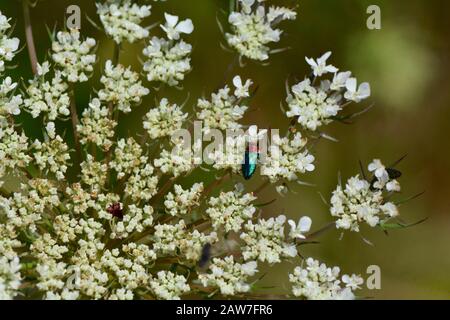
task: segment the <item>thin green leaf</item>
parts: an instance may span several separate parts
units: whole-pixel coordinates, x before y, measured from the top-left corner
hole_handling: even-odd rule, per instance
[[[426,192],[424,191],[420,193],[406,199],[395,202],[396,205],[400,205],[413,200],[421,196]]]
[[[86,18],[91,24],[91,25],[99,31],[102,31],[102,28],[94,21],[87,15],[86,14]]]
[[[405,224],[400,222],[388,223],[380,223],[380,227],[384,230],[386,231],[389,230],[394,230],[410,228],[414,226],[416,226],[425,222],[430,217],[426,217],[414,223],[410,224]]]
[[[277,199],[274,199],[270,201],[265,203],[259,204],[257,204],[254,206],[258,208],[267,206],[277,201]]]
[[[389,168],[394,168],[402,161],[407,157],[407,154],[404,155],[399,159],[389,166]]]

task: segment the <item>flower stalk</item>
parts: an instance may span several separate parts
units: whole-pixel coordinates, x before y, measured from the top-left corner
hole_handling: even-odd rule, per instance
[[[36,75],[37,73],[37,65],[38,61],[35,46],[33,35],[31,20],[30,11],[30,4],[28,0],[22,0],[22,6],[25,25],[25,32],[28,52],[32,70],[33,74]]]
[[[80,143],[78,131],[79,119],[77,111],[77,109],[75,91],[73,87],[72,87],[70,91],[70,112],[73,131],[74,143],[76,152],[78,159],[82,159],[82,154],[81,145]]]

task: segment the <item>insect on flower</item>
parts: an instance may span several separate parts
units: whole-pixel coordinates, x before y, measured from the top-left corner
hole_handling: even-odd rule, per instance
[[[256,145],[249,145],[246,150],[244,158],[244,162],[242,165],[242,172],[243,176],[246,180],[250,180],[251,178],[254,174],[256,170],[259,157],[259,153],[258,148]]]
[[[258,142],[261,138],[263,136],[267,133],[267,130],[261,130],[259,133],[257,126],[250,126],[248,130],[248,146],[247,144],[242,167],[242,173],[245,180],[250,180],[256,171],[257,165],[260,155],[258,146]]]
[[[402,172],[394,168],[397,165],[406,157],[404,156],[388,167],[384,167],[379,160],[374,160],[374,162],[369,165],[369,170],[374,172],[374,176],[371,181],[371,190],[375,190],[379,186],[380,182],[383,186],[386,184],[389,191],[395,190],[400,191],[395,187],[399,184],[395,181],[402,176]]]
[[[201,256],[199,261],[198,264],[200,268],[204,268],[208,263],[211,257],[211,251],[212,247],[210,243],[206,243],[202,249],[202,251]]]

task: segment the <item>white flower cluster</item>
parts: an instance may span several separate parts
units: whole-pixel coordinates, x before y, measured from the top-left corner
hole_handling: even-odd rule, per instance
[[[359,224],[363,222],[367,223],[370,227],[375,227],[385,220],[398,216],[398,207],[393,203],[387,201],[383,191],[392,192],[400,191],[400,186],[396,180],[391,180],[385,168],[378,159],[369,165],[369,170],[375,171],[375,180],[372,182],[362,179],[358,175],[349,179],[346,184],[344,189],[339,185],[332,195],[330,212],[332,216],[338,218],[336,225],[337,228],[359,232]]]
[[[65,244],[76,240],[78,236],[82,235],[93,242],[97,236],[104,234],[103,226],[93,218],[85,219],[82,218],[76,219],[67,214],[56,216],[54,223],[55,234],[56,234],[59,241]],[[43,237],[33,243],[33,248],[37,249],[42,248],[42,253],[46,253],[41,258],[46,258],[51,249],[60,257],[60,253],[68,252],[66,246],[57,246],[55,241],[48,233]],[[47,249],[43,248],[48,244],[50,245]]]
[[[0,86],[0,126],[5,126],[6,122],[5,118],[11,115],[16,115],[20,114],[20,108],[23,101],[21,95],[14,95],[14,91],[17,87],[17,83],[14,83],[10,77],[8,77],[1,79]],[[5,62],[9,62],[13,60],[18,51],[20,42],[18,38],[10,38],[8,33],[11,26],[9,22],[10,19],[3,15],[0,10],[0,77],[5,69]]]
[[[66,188],[65,192],[69,200],[67,204],[67,208],[75,214],[77,215],[81,214],[85,212],[90,208],[94,208],[98,209],[102,204],[100,200],[98,204],[93,200],[97,200],[95,197],[95,192],[93,193],[87,191],[83,189],[82,184],[78,183],[74,183]],[[104,209],[106,213],[106,208],[104,208]],[[107,216],[105,213],[103,216]]]
[[[160,102],[157,108],[151,109],[146,115],[144,119],[143,126],[149,135],[151,139],[154,139],[172,135],[175,131],[181,128],[188,115],[187,113],[183,113],[182,109],[178,105],[169,103],[168,99],[163,98]]]
[[[190,54],[192,50],[192,46],[182,40],[178,42],[174,43],[163,38],[153,37],[147,47],[143,50],[143,54],[148,58],[144,64],[143,69],[147,74],[148,81],[153,81],[162,82],[170,86],[177,86],[182,80],[183,82],[186,73],[191,70],[190,59]]]
[[[56,241],[49,234],[45,234],[33,243],[31,250],[40,262],[37,266],[38,280],[37,288],[45,293],[44,298],[49,299],[76,299],[81,297],[95,299],[105,298],[110,299],[133,299],[135,290],[139,287],[148,287],[151,276],[147,271],[147,266],[155,260],[156,255],[149,247],[143,244],[129,243],[121,246],[121,248],[105,249],[105,245],[100,240],[104,230],[102,225],[91,218],[87,220],[70,218],[61,214],[55,222],[55,230],[58,236]],[[75,251],[65,260],[69,245]],[[63,259],[70,263],[59,262]],[[114,282],[114,288],[109,287]]]
[[[88,107],[83,112],[81,123],[77,126],[77,130],[80,135],[80,143],[85,144],[92,143],[106,151],[110,149],[113,143],[111,139],[114,137],[114,130],[117,125],[117,123],[109,118],[109,111],[107,107],[102,107],[101,102],[97,97],[90,102]]]
[[[122,246],[122,251],[116,248],[112,250],[105,250],[101,259],[101,266],[103,270],[108,271],[114,275],[118,282],[119,288],[109,296],[109,299],[115,299],[128,300],[134,298],[134,292],[137,288],[147,286],[151,277],[147,271],[147,265],[153,262],[155,258],[154,252],[146,246],[134,244]]]
[[[126,175],[131,174],[134,169],[147,162],[147,158],[142,155],[142,148],[132,137],[127,139],[120,139],[117,143],[117,145],[114,151],[114,159],[110,164],[111,168],[115,169],[118,175],[118,180],[126,176]]]
[[[9,22],[10,19],[3,15],[0,10],[0,75],[5,69],[5,61],[7,62],[11,61],[17,53],[19,48],[20,40],[17,38],[10,38],[8,34],[9,29],[11,28],[11,24]]]
[[[242,249],[242,255],[246,261],[255,259],[272,264],[281,262],[281,258],[294,258],[297,254],[297,249],[293,240],[286,237],[284,233],[284,229],[286,218],[283,214],[275,218],[271,218],[267,220],[263,219],[259,219],[257,223],[249,221],[244,225],[244,232],[241,233],[240,238],[244,241],[245,245]]]
[[[355,297],[353,291],[360,288],[363,283],[363,279],[359,276],[355,275],[344,275],[340,278],[340,271],[339,267],[330,268],[316,260],[309,258],[306,261],[306,267],[296,267],[293,273],[289,275],[289,280],[292,285],[292,293],[297,297],[309,300],[353,300]]]
[[[143,163],[141,167],[134,168],[132,173],[125,185],[125,195],[130,196],[133,201],[147,201],[151,199],[158,191],[157,186],[159,180],[157,176],[152,173],[154,173],[154,169],[152,165],[147,163]]]
[[[0,300],[12,300],[17,294],[22,278],[20,272],[21,267],[19,259],[17,256],[12,259],[9,259],[4,256],[0,256]]]
[[[99,192],[103,187],[107,179],[107,164],[96,161],[92,155],[88,154],[85,161],[81,162],[81,181],[85,184],[90,187],[92,191]]]
[[[53,50],[52,58],[57,67],[61,68],[62,75],[67,78],[68,81],[72,83],[77,82],[83,82],[87,81],[89,76],[93,71],[93,65],[96,60],[96,56],[93,52],[96,45],[95,39],[89,38],[83,41],[80,38],[79,30],[75,29],[70,29],[70,31],[61,31],[57,33],[57,39],[52,44],[52,52]]]
[[[31,160],[31,158],[28,154],[29,145],[27,136],[23,133],[19,134],[15,131],[13,127],[0,127],[0,173],[2,177],[8,168],[13,170],[19,167],[22,168],[26,167]]]
[[[67,273],[66,264],[62,263],[58,263],[54,260],[49,260],[45,263],[40,263],[36,266],[36,270],[38,282],[37,288],[43,292],[45,292],[44,299],[49,300],[70,300],[77,299],[79,295],[78,292],[72,291],[64,287],[64,278]]]
[[[189,189],[185,190],[179,185],[174,185],[174,193],[170,192],[166,195],[164,203],[165,208],[167,214],[174,216],[182,216],[189,213],[191,209],[199,205],[200,198],[204,190],[203,183],[196,183]]]
[[[111,239],[117,239],[115,238],[123,239],[127,237],[134,232],[142,232],[147,227],[151,226],[153,223],[153,208],[149,206],[145,206],[141,209],[135,205],[130,205],[127,209],[122,220],[113,225],[111,234],[110,235]]]
[[[282,30],[276,28],[277,24],[284,20],[294,20],[296,17],[296,12],[284,7],[279,7],[271,6],[267,11],[262,2],[265,0],[238,0],[242,10],[238,12],[232,12],[229,16],[228,21],[231,25],[232,33],[226,33],[225,36],[229,45],[239,52],[239,54],[253,60],[263,61],[269,58],[270,51],[269,44],[279,42]]]
[[[185,277],[181,275],[175,274],[169,271],[158,271],[156,279],[155,277],[150,280],[150,286],[152,290],[156,297],[160,299],[169,300],[181,300],[180,296],[190,291],[190,288]]]
[[[117,195],[112,193],[104,194],[102,193],[88,192],[88,190],[83,189],[81,184],[75,183],[68,187],[67,187],[65,191],[69,200],[67,204],[67,208],[76,215],[80,215],[89,210],[92,209],[97,213],[98,217],[105,220],[112,220],[113,216],[108,210],[111,205],[120,201],[120,197]]]
[[[21,95],[14,95],[14,91],[17,87],[17,83],[14,83],[10,77],[5,77],[0,84],[0,126],[5,126],[6,121],[5,120],[8,116],[13,115],[19,115],[21,111],[20,109],[22,105],[23,100]]]
[[[217,235],[214,231],[207,235],[195,230],[191,232],[187,230],[187,227],[184,220],[180,220],[177,224],[173,225],[168,224],[156,225],[154,234],[152,235],[154,243],[154,247],[155,252],[165,255],[177,255],[185,260],[193,262],[197,262],[201,255],[203,247],[208,243],[211,244],[217,241]]]
[[[17,239],[17,233],[13,224],[8,219],[4,223],[0,224],[0,254],[4,257],[10,260],[14,259],[17,255],[16,251],[21,247],[24,247],[20,240]],[[8,203],[6,199],[1,199],[0,202],[4,209],[3,205]]]
[[[29,85],[26,90],[28,98],[24,99],[24,104],[27,109],[34,118],[37,118],[41,113],[45,114],[47,120],[54,121],[58,116],[62,116],[66,117],[70,115],[70,98],[67,92],[68,86],[62,78],[62,75],[60,71],[55,71],[55,74],[51,81],[46,81],[45,76],[50,72],[50,65],[47,61],[40,65],[38,64],[37,68],[38,72],[34,79],[29,81]]]
[[[261,168],[261,174],[268,177],[273,182],[281,179],[285,179],[290,181],[297,180],[299,174],[314,171],[315,167],[313,163],[315,159],[306,148],[307,140],[299,131],[291,139],[288,137],[280,138],[276,136],[272,138],[272,145],[270,146],[268,155]]]
[[[179,38],[181,33],[188,34],[192,33],[194,27],[190,19],[179,21],[179,17],[165,13],[165,17],[166,21],[165,25],[160,26],[166,32],[168,39],[153,37],[147,47],[143,50],[143,54],[148,58],[145,62],[143,68],[147,75],[148,81],[155,81],[162,82],[170,86],[177,86],[180,81],[184,80],[185,74],[191,69],[190,60],[190,55],[193,47]]]
[[[304,128],[315,131],[321,126],[329,124],[337,117],[339,112],[343,109],[343,98],[348,102],[352,101],[358,103],[370,96],[370,85],[367,83],[363,83],[357,89],[357,80],[351,77],[351,72],[338,72],[337,68],[331,65],[327,65],[327,61],[332,52],[328,52],[316,60],[307,57],[306,60],[311,67],[314,75],[314,80],[328,73],[334,73],[333,80],[322,80],[318,86],[314,86],[309,78],[293,86],[286,100],[290,110],[286,112],[287,117],[292,118],[296,118],[299,124]]]
[[[131,103],[137,104],[141,102],[142,97],[149,94],[149,89],[143,87],[141,82],[139,79],[139,74],[135,72],[131,71],[130,67],[126,68],[121,65],[113,66],[112,62],[108,60],[105,66],[105,72],[100,81],[105,87],[98,92],[99,100],[111,103],[119,110],[125,113],[131,112]]]
[[[337,95],[328,96],[327,92],[323,87],[319,88],[312,87],[310,79],[307,79],[292,87],[292,94],[289,94],[286,100],[289,106],[289,111],[285,113],[289,118],[298,117],[298,122],[305,128],[314,131],[319,127],[328,124],[332,122],[334,117],[341,111],[340,101],[340,97]]]
[[[242,264],[235,262],[233,256],[229,256],[222,259],[216,258],[213,259],[211,264],[208,268],[209,273],[201,274],[199,275],[199,279],[203,286],[208,287],[206,286],[214,287],[220,290],[221,294],[226,295],[234,295],[238,293],[244,293],[250,291],[251,287],[246,282],[248,278],[255,275],[258,271],[256,262],[252,261]]]
[[[150,16],[151,12],[151,5],[146,5],[140,6],[135,3],[132,4],[130,0],[108,0],[104,3],[96,3],[97,9],[97,13],[99,16],[107,35],[113,38],[116,43],[119,44],[125,40],[131,43],[146,38],[149,34],[148,30],[140,26],[140,24],[144,18]]]
[[[47,129],[48,137],[46,141],[42,142],[36,139],[31,147],[34,149],[33,155],[35,162],[38,166],[40,170],[47,170],[55,175],[58,180],[63,180],[68,167],[68,160],[70,160],[69,148],[60,135],[55,135],[51,131]]]
[[[229,170],[233,173],[240,174],[242,169],[242,165],[246,149],[246,141],[245,136],[226,136],[225,143],[222,149],[215,149],[207,155],[208,162],[210,160],[213,164],[213,168],[220,170]]]
[[[211,129],[216,129],[225,130],[229,129],[234,130],[239,129],[243,126],[236,121],[238,121],[243,118],[245,112],[247,111],[248,107],[242,104],[242,99],[249,96],[249,89],[253,81],[247,80],[243,85],[240,77],[236,76],[233,81],[235,88],[234,93],[231,93],[230,87],[226,86],[218,91],[219,92],[211,94],[211,100],[199,99],[197,103],[197,118],[203,121],[204,130],[206,134]]]
[[[211,220],[213,227],[216,231],[224,229],[226,233],[232,231],[237,232],[241,230],[243,223],[251,219],[256,211],[256,207],[251,203],[257,199],[252,193],[241,194],[243,192],[237,189],[234,191],[226,192],[221,192],[218,197],[211,197],[208,203],[209,207],[205,212]]]
[[[179,141],[172,141],[172,149],[173,150],[169,151],[165,149],[160,153],[160,158],[154,159],[154,166],[160,169],[162,173],[171,175],[174,177],[178,177],[193,170],[196,166],[200,159],[197,158],[195,150],[199,147],[195,144],[192,148],[184,145],[183,139],[179,139]]]
[[[9,235],[14,239],[17,237],[16,229],[22,228],[27,231],[34,232],[37,230],[36,222],[42,220],[42,216],[48,205],[49,207],[58,206],[60,203],[55,186],[46,179],[39,179],[35,180],[31,180],[26,184],[22,184],[20,192],[15,192],[9,197],[0,197],[0,204],[1,214],[7,218],[7,230]]]

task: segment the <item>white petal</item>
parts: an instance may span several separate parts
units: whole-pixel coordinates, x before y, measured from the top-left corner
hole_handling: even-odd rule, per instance
[[[333,52],[329,51],[327,52],[318,59],[319,64],[321,62],[326,62],[328,59],[332,54],[332,53]]]
[[[342,281],[347,284],[350,283],[351,280],[350,277],[346,274],[345,273],[342,277]]]
[[[254,4],[255,0],[241,0],[242,4],[245,6],[250,7]]]
[[[328,71],[330,73],[336,73],[339,69],[331,65],[329,65],[326,67],[326,71]]]
[[[337,74],[336,79],[337,82],[344,82],[344,84],[346,80],[350,78],[352,73],[349,71],[345,72],[341,72]]]
[[[285,215],[281,215],[276,218],[277,223],[284,224],[286,220],[286,216]]]
[[[293,86],[292,89],[293,93],[300,95],[306,88],[310,86],[310,82],[311,83],[309,79],[307,79]]]
[[[290,257],[295,257],[297,254],[297,250],[295,245],[292,245],[285,248],[286,252],[285,250],[286,255],[288,255]]]
[[[346,82],[346,87],[348,91],[352,92],[356,92],[357,86],[357,79],[355,78],[349,78]]]
[[[311,66],[313,67],[317,67],[317,64],[315,60],[311,58],[305,57],[306,62]]]
[[[187,34],[189,34],[193,32],[194,28],[192,21],[193,20],[187,19],[182,21],[177,25],[176,30],[178,30],[180,32]]]
[[[240,77],[241,76],[235,76],[233,79],[233,83],[236,88],[241,88],[242,86],[242,81]]]
[[[170,15],[172,14],[165,13],[165,18],[167,22],[168,26],[173,27],[177,24],[179,18],[177,17],[179,16]]]
[[[312,221],[310,217],[306,216],[304,217],[302,217],[299,221],[299,228],[301,232],[308,232],[310,230],[312,223]]]
[[[292,231],[295,232],[297,227],[296,228],[296,224],[295,221],[291,220],[288,220],[288,224],[290,225]]]
[[[364,97],[369,97],[371,95],[371,91],[370,84],[366,82],[360,85],[359,90],[360,95]]]
[[[253,125],[249,127],[248,131],[250,136],[252,137],[256,137],[258,132],[258,127],[255,125]]]

